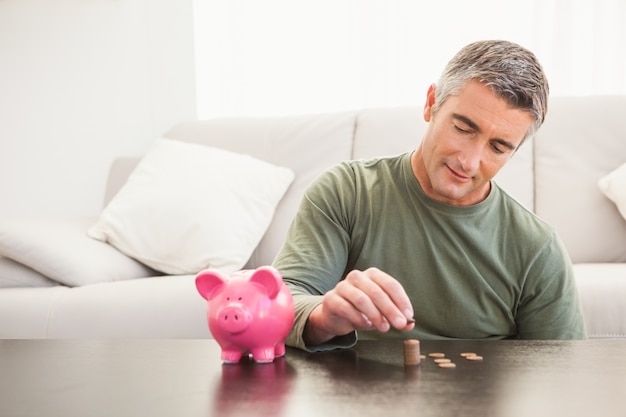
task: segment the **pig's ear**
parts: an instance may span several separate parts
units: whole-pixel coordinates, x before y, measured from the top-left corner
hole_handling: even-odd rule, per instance
[[[198,291],[203,298],[209,300],[215,295],[215,290],[223,285],[226,281],[226,277],[218,271],[208,269],[200,272],[196,277],[195,283]]]
[[[251,282],[254,282],[259,284],[266,288],[268,295],[270,299],[274,299],[278,294],[281,288],[282,284],[282,277],[280,273],[275,268],[268,266],[264,266],[266,267],[261,267],[254,271],[250,279]]]

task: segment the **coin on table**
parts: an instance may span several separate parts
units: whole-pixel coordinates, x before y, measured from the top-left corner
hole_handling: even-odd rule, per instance
[[[448,362],[444,363],[439,363],[438,366],[442,368],[455,368],[456,366],[456,364],[452,362]]]
[[[432,352],[434,353],[429,353],[428,356],[432,358],[444,358],[445,356],[445,354],[440,352]]]
[[[483,357],[478,355],[473,355],[475,356],[470,356],[466,357],[467,360],[474,361],[482,361],[483,359]]]

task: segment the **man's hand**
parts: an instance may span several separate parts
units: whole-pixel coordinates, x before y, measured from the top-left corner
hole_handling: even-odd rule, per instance
[[[355,330],[376,329],[381,332],[386,332],[392,327],[402,330],[409,330],[414,327],[413,312],[410,300],[400,283],[391,276],[376,268],[370,268],[364,271],[353,270],[330,291],[324,295],[323,302],[312,311],[308,318],[304,333],[304,340],[306,344],[311,346],[323,343],[337,336],[347,334]]]

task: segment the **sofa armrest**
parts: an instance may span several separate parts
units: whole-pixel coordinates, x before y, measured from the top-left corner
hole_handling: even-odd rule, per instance
[[[156,271],[125,255],[109,244],[87,237],[87,230],[95,220],[91,218],[73,219],[22,219],[3,219],[0,223],[0,255],[19,263],[59,283],[69,286],[78,286],[100,282],[107,282],[145,277],[157,275]]]

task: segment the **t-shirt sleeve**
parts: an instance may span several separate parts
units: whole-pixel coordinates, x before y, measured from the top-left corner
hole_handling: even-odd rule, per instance
[[[522,339],[586,339],[586,331],[575,282],[573,268],[563,244],[554,232],[530,266],[528,274],[518,309],[517,316],[518,336]]]

